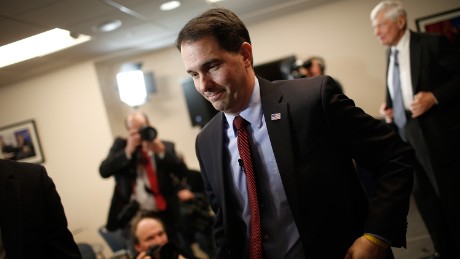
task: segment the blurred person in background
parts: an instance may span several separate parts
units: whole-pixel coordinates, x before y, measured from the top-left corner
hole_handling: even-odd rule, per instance
[[[29,163],[24,163],[0,159],[0,258],[15,259],[26,259],[30,258],[43,259],[80,259],[81,257],[79,249],[68,227],[64,209],[60,197],[52,180],[43,166]]]
[[[134,248],[137,253],[135,256],[136,259],[184,259],[183,253],[175,244],[170,242],[164,226],[160,219],[154,217],[142,216],[134,219],[132,226],[132,235]]]
[[[325,75],[325,67],[326,69],[325,61],[322,57],[316,56],[312,56],[305,60],[303,64],[299,67],[299,71],[303,78],[304,77],[314,77],[322,75]],[[340,83],[336,80],[334,79],[336,82],[341,92],[343,93],[343,88]]]
[[[403,139],[412,145],[416,152],[417,160],[413,194],[418,208],[428,230],[437,252],[432,258],[460,258],[460,147],[460,106],[458,102],[460,98],[460,51],[443,36],[412,32],[407,27],[407,14],[400,1],[381,1],[371,12],[370,16],[375,35],[382,44],[388,47],[387,54],[387,77],[386,100],[382,105],[380,111],[388,123],[392,123]]]

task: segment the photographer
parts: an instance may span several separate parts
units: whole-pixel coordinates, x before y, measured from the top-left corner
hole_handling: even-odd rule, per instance
[[[177,241],[176,224],[179,213],[179,197],[186,197],[191,192],[186,189],[181,189],[173,182],[173,178],[183,178],[185,174],[184,169],[176,155],[173,143],[160,140],[157,136],[157,130],[151,126],[147,117],[144,113],[135,110],[126,119],[126,125],[129,135],[125,138],[116,138],[107,157],[100,165],[100,175],[104,178],[114,177],[116,182],[106,225],[108,231],[122,230],[125,239],[128,240],[131,219],[137,214],[150,215],[160,218],[165,224],[170,240]]]
[[[133,243],[135,251],[138,253],[135,258],[138,259],[183,259],[185,258],[176,246],[172,243],[168,242],[168,237],[165,231],[163,223],[159,219],[151,217],[139,217],[134,220],[132,230]]]
[[[325,75],[326,64],[324,59],[322,57],[316,56],[310,56],[299,68],[299,72],[301,75],[301,77],[313,77]],[[343,94],[344,92],[342,85],[335,79],[334,79],[339,88],[341,93]]]

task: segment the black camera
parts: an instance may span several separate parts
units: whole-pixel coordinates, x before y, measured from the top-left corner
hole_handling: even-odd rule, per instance
[[[140,135],[142,140],[147,141],[151,141],[156,138],[157,134],[157,130],[154,128],[150,126],[145,126],[138,131]]]
[[[147,251],[147,255],[151,257],[151,258],[170,259],[177,259],[181,253],[180,252],[178,247],[172,243],[169,242],[162,246],[156,245],[151,246]]]
[[[312,64],[312,62],[310,58],[309,60],[305,61],[302,66],[306,69],[307,69],[311,68]]]
[[[147,251],[146,250],[146,255],[151,257],[152,258],[157,258],[160,254],[161,246],[159,245],[154,245],[150,247],[149,247]]]

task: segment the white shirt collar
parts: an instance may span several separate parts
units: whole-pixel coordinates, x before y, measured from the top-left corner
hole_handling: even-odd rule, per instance
[[[394,53],[394,50],[397,49],[400,54],[402,50],[403,51],[404,51],[408,49],[408,47],[410,39],[410,31],[408,30],[406,30],[401,38],[397,44],[390,49],[392,49],[392,53]]]

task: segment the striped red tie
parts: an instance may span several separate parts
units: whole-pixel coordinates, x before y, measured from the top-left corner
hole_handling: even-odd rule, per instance
[[[248,122],[243,118],[239,116],[236,116],[233,122],[238,131],[238,136],[237,141],[238,145],[238,149],[240,156],[243,161],[243,168],[246,175],[247,182],[248,196],[251,216],[250,219],[250,232],[249,247],[250,259],[263,259],[261,226],[256,184],[252,160],[251,150],[250,150],[248,133],[246,126]]]

